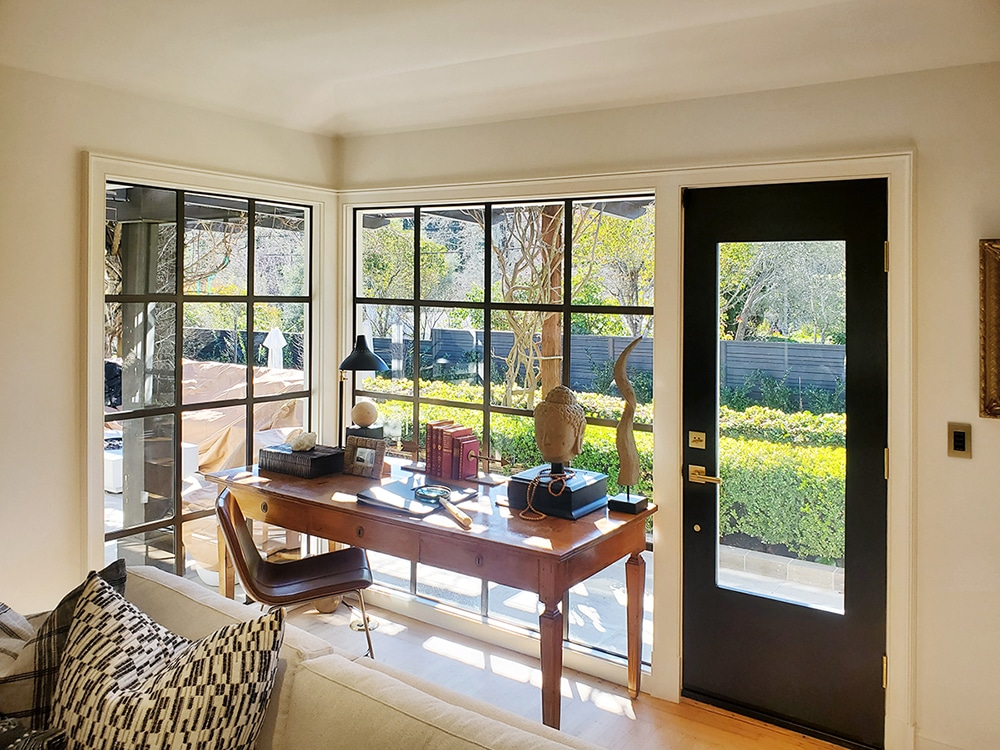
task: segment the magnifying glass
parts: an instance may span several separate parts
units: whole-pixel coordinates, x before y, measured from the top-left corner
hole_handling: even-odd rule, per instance
[[[473,519],[451,502],[451,489],[442,485],[424,485],[414,489],[414,495],[416,499],[429,504],[439,504],[466,530],[471,529]]]

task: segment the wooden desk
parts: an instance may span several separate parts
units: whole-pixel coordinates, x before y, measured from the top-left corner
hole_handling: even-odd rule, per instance
[[[365,548],[539,594],[544,609],[539,618],[542,683],[542,721],[558,729],[560,722],[560,685],[562,670],[563,615],[559,607],[569,588],[626,556],[628,691],[633,698],[639,694],[645,562],[639,555],[645,548],[645,519],[657,509],[652,505],[638,516],[600,510],[575,521],[548,517],[536,522],[523,520],[496,501],[506,499],[506,487],[482,488],[482,497],[459,504],[473,519],[473,527],[465,532],[444,510],[420,518],[357,503],[356,493],[377,481],[357,476],[337,474],[310,480],[248,468],[223,471],[209,476],[221,489],[228,488],[249,518],[331,540]],[[219,534],[220,590],[225,596],[233,597],[234,573],[223,538]]]

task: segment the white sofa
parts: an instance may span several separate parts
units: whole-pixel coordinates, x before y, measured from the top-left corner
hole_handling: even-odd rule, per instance
[[[437,750],[492,748],[503,750],[554,750],[565,748],[592,750],[596,747],[552,729],[414,677],[364,657],[359,659],[296,627],[287,623],[274,689],[257,745],[258,750],[357,748],[375,749],[422,748]],[[259,616],[259,609],[238,604],[198,584],[151,567],[129,567],[125,597],[166,628],[189,639],[197,639],[225,625]]]

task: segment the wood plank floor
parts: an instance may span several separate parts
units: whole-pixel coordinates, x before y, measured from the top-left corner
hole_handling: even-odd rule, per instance
[[[563,675],[562,730],[605,748],[651,748],[673,750],[833,750],[835,746],[738,715],[687,700],[677,704],[641,694],[638,699],[630,700],[624,687],[568,670]],[[483,700],[532,720],[540,721],[540,674],[537,660],[388,612],[369,607],[369,613],[379,621],[372,638],[378,661],[464,694]],[[360,657],[365,651],[364,634],[349,629],[350,610],[343,604],[333,614],[321,614],[309,606],[291,610],[289,621]]]

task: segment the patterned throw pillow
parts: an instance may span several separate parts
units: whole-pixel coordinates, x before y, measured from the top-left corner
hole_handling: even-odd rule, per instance
[[[63,657],[53,708],[53,725],[66,730],[68,750],[110,748],[211,748],[219,750],[252,749],[264,717],[273,682],[284,631],[284,613],[280,610],[256,619],[227,626],[193,643],[166,630],[121,596],[95,574],[90,575],[78,604]]]
[[[20,653],[35,634],[35,630],[27,619],[22,616],[0,601],[0,677],[4,676],[9,672],[16,661]]]
[[[0,713],[18,719],[30,729],[43,730],[50,726],[51,705],[61,659],[75,608],[86,583],[82,583],[64,597],[39,627],[33,638],[20,651],[11,667],[0,678]],[[126,578],[125,560],[119,559],[100,571],[98,575],[120,592],[124,593]]]

